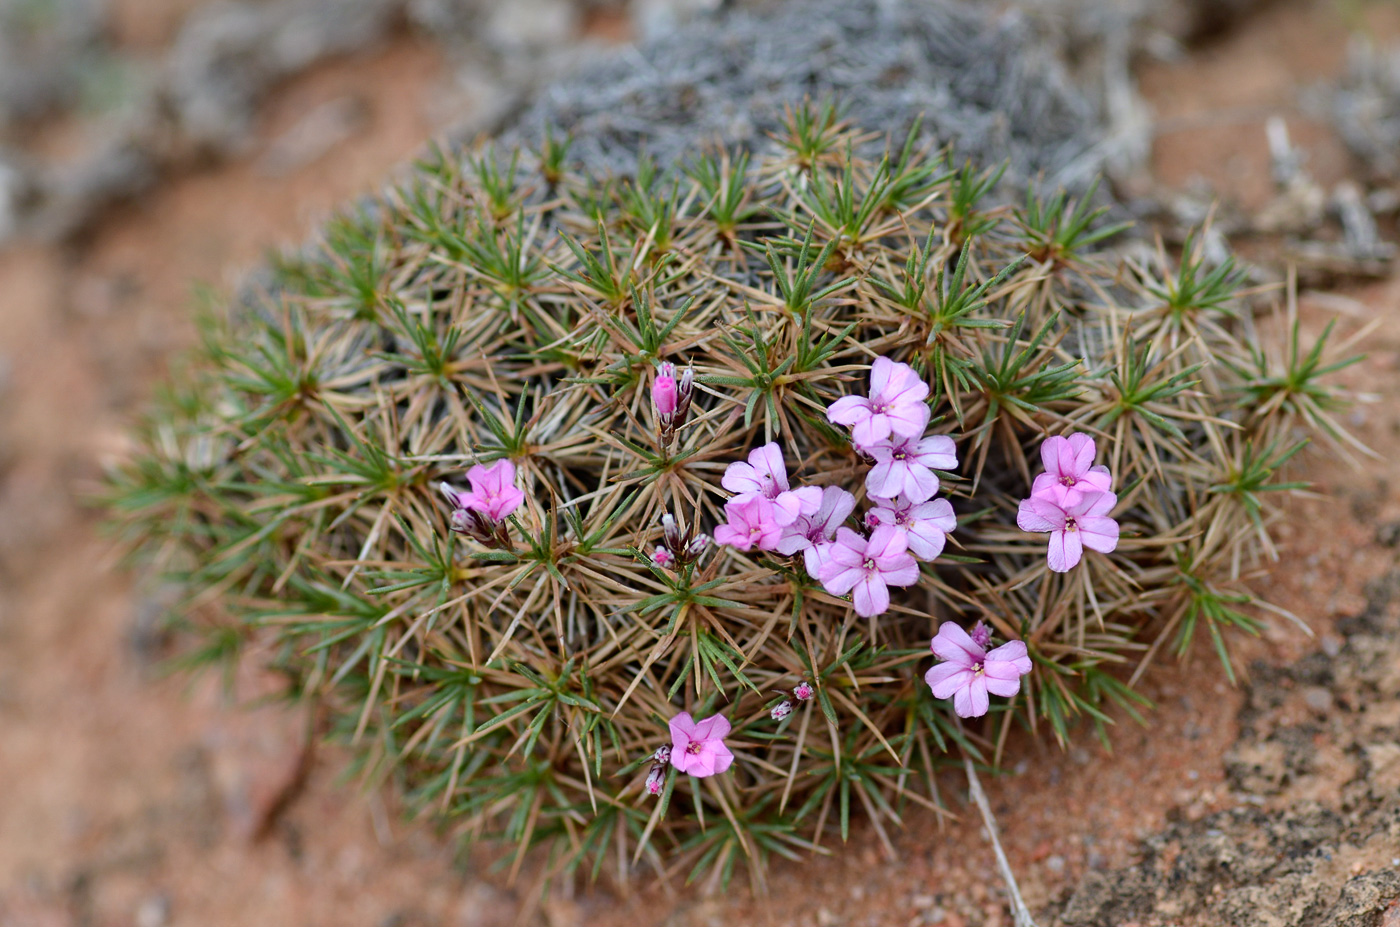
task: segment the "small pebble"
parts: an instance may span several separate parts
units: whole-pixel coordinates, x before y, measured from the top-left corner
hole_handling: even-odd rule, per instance
[[[1323,715],[1333,708],[1333,694],[1323,687],[1310,687],[1304,690],[1303,699],[1308,708]]]
[[[1058,874],[1062,873],[1065,868],[1065,859],[1058,854],[1049,856],[1045,861],[1046,867],[1052,872]]]

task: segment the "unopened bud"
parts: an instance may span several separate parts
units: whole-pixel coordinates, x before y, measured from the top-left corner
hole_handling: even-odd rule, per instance
[[[661,520],[664,543],[671,552],[677,555],[681,555],[685,548],[686,543],[684,533],[679,523],[671,513],[662,513]]]
[[[803,681],[798,684],[793,690],[793,696],[800,701],[806,701],[811,699],[814,695],[814,688],[810,683]]]
[[[697,535],[687,543],[684,549],[684,559],[688,561],[693,561],[699,558],[709,546],[711,543],[711,538],[706,534],[701,533]]]
[[[654,565],[667,569],[673,568],[676,557],[666,547],[658,545],[652,554],[651,561]]]
[[[669,745],[663,745],[656,750],[653,755],[653,759],[654,763],[665,766],[670,762],[672,747]]]
[[[771,718],[776,721],[781,721],[789,716],[793,710],[793,705],[791,701],[785,699],[771,709],[770,714]]]
[[[975,645],[985,650],[991,639],[991,629],[983,622],[979,620],[971,630],[969,635]]]
[[[674,372],[674,365],[668,362],[660,365],[651,388],[651,394],[658,417],[663,418],[671,416],[676,412],[679,403],[678,388]]]
[[[446,498],[455,510],[462,505],[459,498],[459,493],[456,489],[446,482],[440,482],[438,487],[440,491]]]
[[[867,529],[872,529],[879,527],[881,523],[880,519],[873,510],[868,512],[867,512],[864,518],[864,522]]]
[[[666,766],[662,765],[653,765],[649,772],[645,782],[645,788],[648,794],[655,796],[661,795],[664,790],[666,774]]]
[[[694,376],[693,369],[688,366],[682,373],[678,386],[678,399],[676,415],[679,420],[677,424],[683,424],[688,415],[694,391]]]

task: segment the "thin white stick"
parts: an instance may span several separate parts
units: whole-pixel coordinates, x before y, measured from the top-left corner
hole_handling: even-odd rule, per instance
[[[988,801],[983,791],[971,760],[965,756],[964,761],[971,796],[982,816],[984,825],[990,837],[1000,872],[1009,893],[1014,921],[1016,927],[1037,927],[1019,891],[1015,877],[999,840],[997,826]]]

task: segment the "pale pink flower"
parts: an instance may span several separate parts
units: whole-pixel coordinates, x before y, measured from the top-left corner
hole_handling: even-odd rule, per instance
[[[867,447],[892,435],[914,437],[923,433],[931,413],[924,401],[929,392],[928,384],[908,365],[881,356],[872,364],[870,393],[868,397],[850,396],[839,398],[827,410],[828,419],[833,423],[851,426],[854,444],[861,448]]]
[[[808,681],[801,681],[793,690],[793,696],[799,701],[806,701],[811,699],[815,694],[813,686]]]
[[[856,501],[853,495],[840,487],[828,486],[822,489],[820,505],[814,513],[801,515],[790,525],[786,526],[776,548],[779,553],[790,556],[803,551],[805,567],[809,575],[816,578],[827,556],[834,535],[838,527],[843,524],[853,511]]]
[[[869,513],[867,521],[873,519],[876,524],[893,526],[906,533],[907,548],[914,557],[927,561],[935,559],[942,553],[946,542],[946,535],[956,529],[956,518],[949,500],[937,499],[916,503],[903,496],[891,500],[880,500],[880,504]]]
[[[892,526],[881,525],[867,539],[848,528],[840,527],[818,577],[827,591],[834,595],[841,595],[854,590],[853,601],[856,613],[863,617],[873,617],[887,611],[890,603],[888,586],[908,586],[917,582],[920,575],[916,561],[907,551],[906,533]]]
[[[790,715],[793,710],[793,706],[790,700],[785,699],[770,710],[770,717],[776,721],[781,721]]]
[[[1108,492],[1111,487],[1111,475],[1106,467],[1093,465],[1096,453],[1095,443],[1090,436],[1082,433],[1074,433],[1067,437],[1055,436],[1046,439],[1041,445],[1040,452],[1045,471],[1034,479],[1032,496],[1046,495],[1051,489],[1060,488],[1078,493],[1087,491]]]
[[[750,451],[747,462],[737,461],[729,464],[720,485],[741,497],[755,495],[769,499],[776,505],[778,521],[784,526],[792,523],[799,515],[815,513],[820,504],[822,492],[819,487],[810,486],[791,491],[783,452],[775,441]]]
[[[950,470],[957,465],[956,447],[952,439],[944,434],[920,438],[909,438],[894,436],[861,448],[876,461],[866,478],[866,490],[873,498],[890,499],[902,495],[918,503],[931,498],[938,491],[939,481],[932,469]]]
[[[658,545],[655,549],[651,557],[651,562],[656,566],[668,569],[673,568],[676,558],[674,554],[663,545]]]
[[[665,362],[660,365],[651,388],[651,396],[658,416],[667,416],[674,413],[678,404],[678,386],[675,376],[675,371],[673,363]]]
[[[516,510],[524,500],[526,494],[514,485],[515,467],[509,459],[503,458],[488,466],[479,464],[468,470],[466,476],[472,487],[470,491],[455,493],[458,507],[473,510],[495,521],[500,521]]]
[[[1047,556],[1049,568],[1056,572],[1067,572],[1080,562],[1084,547],[1104,553],[1115,551],[1119,538],[1119,524],[1108,515],[1117,504],[1116,494],[1109,492],[1078,492],[1064,487],[1053,487],[1043,495],[1034,495],[1020,503],[1017,521],[1018,527],[1027,532],[1050,532]]]
[[[730,722],[719,714],[696,722],[688,712],[680,712],[670,720],[669,725],[672,736],[671,764],[680,772],[703,778],[723,772],[729,768],[734,758],[732,752],[723,744],[723,739],[731,730]]]
[[[931,642],[931,651],[944,661],[930,668],[924,677],[935,698],[953,698],[955,714],[963,718],[980,717],[989,709],[989,693],[1007,698],[1016,695],[1020,687],[1020,677],[1031,672],[1032,664],[1023,641],[1012,641],[988,652],[954,622],[944,622]]]
[[[783,534],[783,524],[779,519],[779,511],[773,501],[761,495],[746,494],[732,498],[725,504],[725,512],[728,522],[717,527],[714,532],[714,542],[730,546],[742,551],[747,551],[755,547],[764,550],[774,550]]]

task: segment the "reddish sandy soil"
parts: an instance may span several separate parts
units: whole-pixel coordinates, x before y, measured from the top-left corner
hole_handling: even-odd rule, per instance
[[[835,857],[774,866],[766,898],[739,887],[717,899],[662,885],[623,899],[601,889],[542,901],[528,878],[512,888],[460,858],[428,826],[402,821],[387,790],[338,780],[345,763],[332,749],[305,750],[307,718],[275,704],[248,705],[269,687],[251,675],[237,680],[230,700],[215,681],[158,678],[147,628],[159,594],[117,571],[85,497],[97,484],[103,459],[124,449],[123,428],[178,349],[193,338],[189,309],[197,281],[224,289],[268,248],[297,241],[334,205],[373,187],[434,132],[443,113],[425,105],[448,81],[435,50],[401,38],[366,58],[325,67],[283,89],[268,108],[259,135],[263,147],[320,104],[347,96],[361,100],[368,115],[360,129],[328,155],[283,177],[264,176],[253,159],[170,182],[142,203],[113,214],[80,248],[19,248],[0,254],[0,784],[0,925],[258,924],[263,925],[730,924],[819,925],[1009,924],[987,842],[959,800],[959,777],[945,778],[957,821],[913,813],[887,859],[874,835],[860,830]],[[1128,863],[1137,840],[1175,817],[1195,817],[1231,804],[1221,767],[1240,701],[1202,651],[1148,674],[1143,690],[1160,705],[1149,730],[1126,720],[1116,728],[1112,754],[1090,741],[1067,752],[1024,736],[1007,745],[1014,773],[987,785],[1013,865],[1033,906],[1063,896],[1085,870]],[[1167,125],[1154,151],[1156,174],[1173,187],[1202,175],[1247,208],[1269,199],[1262,124],[1269,112],[1285,110],[1316,176],[1330,182],[1350,171],[1345,152],[1323,127],[1292,112],[1292,88],[1339,69],[1347,33],[1328,1],[1278,6],[1242,31],[1176,63],[1147,66],[1143,87]],[[1290,500],[1278,531],[1283,559],[1259,585],[1324,637],[1334,617],[1359,609],[1362,585],[1395,557],[1375,540],[1376,528],[1400,514],[1400,284],[1399,280],[1332,298],[1302,300],[1305,325],[1314,333],[1339,312],[1344,334],[1379,312],[1385,323],[1367,338],[1368,361],[1346,373],[1351,385],[1381,398],[1358,407],[1349,423],[1382,455],[1353,469],[1321,447],[1304,464],[1325,498]],[[1275,622],[1263,639],[1239,644],[1239,659],[1290,660],[1318,644],[1286,622]],[[134,17],[126,28],[136,46],[164,40],[163,20]],[[160,0],[162,15],[176,17],[183,0]]]

